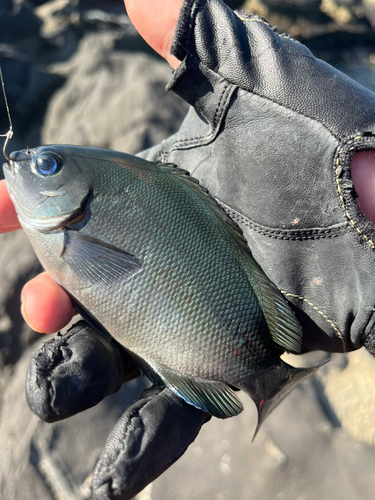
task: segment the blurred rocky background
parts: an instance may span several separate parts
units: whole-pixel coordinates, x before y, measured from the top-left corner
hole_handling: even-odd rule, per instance
[[[164,91],[170,72],[168,66],[150,50],[131,25],[121,0],[0,0],[0,57],[14,128],[10,151],[50,143],[66,143],[115,149],[133,153],[157,143],[177,129],[187,111],[187,105],[175,96]],[[137,500],[286,500],[369,500],[374,498],[375,482],[375,387],[375,360],[361,350],[348,356],[336,355],[316,376],[296,389],[269,418],[252,444],[251,440],[255,425],[255,411],[249,399],[244,399],[245,412],[225,422],[214,419],[205,426],[195,442],[179,462],[137,496]],[[91,471],[109,432],[125,408],[141,393],[145,381],[135,380],[93,409],[58,424],[44,424],[28,410],[24,394],[25,373],[31,354],[43,341],[43,337],[27,328],[20,315],[20,291],[25,282],[41,270],[24,233],[0,235],[0,500],[85,500],[90,498]],[[265,17],[282,32],[288,32],[307,45],[315,53],[370,88],[375,89],[375,4],[373,0],[248,0],[227,2],[232,6]],[[289,361],[293,364],[312,364],[326,357],[322,352]],[[0,133],[5,133],[9,126],[4,105],[0,98]]]

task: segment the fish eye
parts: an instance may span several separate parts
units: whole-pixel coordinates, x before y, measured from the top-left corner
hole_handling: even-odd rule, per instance
[[[57,172],[61,167],[62,163],[62,159],[56,155],[52,153],[43,153],[37,157],[35,163],[35,167],[36,171],[42,175],[51,175]]]

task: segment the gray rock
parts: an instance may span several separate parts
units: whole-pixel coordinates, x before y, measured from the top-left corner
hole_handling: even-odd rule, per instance
[[[140,53],[128,53],[114,49],[117,39],[116,35],[106,33],[98,35],[87,35],[81,41],[78,52],[70,63],[66,65],[54,68],[63,72],[67,79],[65,84],[53,97],[49,103],[42,132],[42,142],[47,144],[60,143],[100,147],[134,153],[159,142],[173,133],[187,112],[188,105],[174,94],[165,92],[165,86],[170,74],[169,66],[164,62]]]
[[[29,328],[24,322],[20,312],[20,295],[23,285],[36,274],[41,271],[41,266],[36,256],[26,235],[23,231],[18,231],[13,233],[0,235],[0,348],[0,374],[2,368],[7,365],[15,363],[30,344],[35,341],[38,335]]]
[[[62,84],[63,80],[59,75],[51,73],[42,65],[33,63],[30,57],[15,49],[0,47],[0,59],[14,131],[14,137],[9,145],[9,151],[20,149],[25,149],[27,145],[32,146],[35,141],[40,142],[39,130],[47,102],[52,93]],[[1,93],[0,100],[0,133],[4,133],[10,128],[3,98]],[[3,178],[2,169],[0,169],[0,178]]]
[[[374,47],[375,35],[372,28],[374,8],[370,1],[362,0],[246,0],[243,7],[246,12],[262,16],[281,33],[286,32],[305,44],[312,50],[314,54],[335,63],[344,57],[346,51],[354,51],[358,46],[367,47]]]

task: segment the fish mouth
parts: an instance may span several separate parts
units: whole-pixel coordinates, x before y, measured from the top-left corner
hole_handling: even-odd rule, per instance
[[[3,169],[4,175],[7,180],[12,182],[13,181],[15,177],[12,162],[6,162],[4,163],[3,164]]]
[[[84,220],[88,212],[89,207],[93,199],[93,191],[94,190],[90,189],[86,196],[82,200],[79,208],[68,214],[64,214],[64,219],[61,220],[61,215],[59,221],[57,225],[46,228],[39,231],[45,234],[55,231],[59,231],[64,229],[69,226],[76,224]]]

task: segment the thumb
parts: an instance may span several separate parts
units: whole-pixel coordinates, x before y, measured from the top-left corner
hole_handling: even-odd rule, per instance
[[[175,70],[180,63],[175,57],[170,54],[170,50],[183,0],[124,0],[128,15],[138,32],[152,48],[164,58]]]

